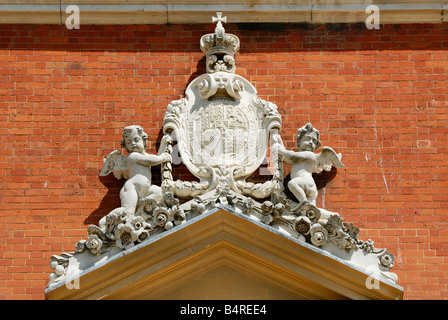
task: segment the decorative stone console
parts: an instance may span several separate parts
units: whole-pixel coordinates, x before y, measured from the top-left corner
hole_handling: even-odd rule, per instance
[[[307,123],[296,133],[297,150],[285,150],[281,137],[282,119],[274,103],[260,99],[254,86],[236,73],[235,55],[239,50],[240,42],[237,36],[226,33],[222,23],[227,20],[219,12],[213,21],[217,22],[215,32],[201,37],[200,46],[206,57],[206,73],[193,80],[186,89],[185,98],[169,103],[163,122],[163,139],[157,155],[146,154],[147,137],[143,127],[136,125],[124,128],[121,146],[128,152],[125,156],[119,149],[108,154],[99,175],[114,174],[115,178],[127,180],[120,193],[121,205],[102,218],[98,224],[87,227],[87,237],[76,244],[74,252],[51,256],[50,267],[54,270],[45,293],[48,299],[262,299],[337,299],[341,298],[364,299],[401,299],[403,290],[396,284],[397,276],[389,270],[394,266],[394,256],[385,249],[375,248],[371,240],[364,241],[358,238],[358,227],[344,222],[340,214],[316,206],[317,189],[311,173],[343,167],[342,156],[329,147],[323,147],[321,153],[314,153],[321,145],[318,129]],[[172,152],[175,141],[182,156],[182,161],[198,181],[173,181]],[[261,183],[254,183],[246,181],[262,164],[269,153],[271,160],[272,179]],[[160,187],[152,184],[150,166],[161,165],[162,181]],[[284,186],[283,160],[291,165],[291,181]],[[229,282],[241,288],[238,295],[229,289]],[[287,198],[285,187],[295,196]],[[213,290],[206,284],[215,283]]]

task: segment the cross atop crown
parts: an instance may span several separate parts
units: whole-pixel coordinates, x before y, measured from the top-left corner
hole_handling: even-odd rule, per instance
[[[217,17],[212,17],[212,22],[217,22],[217,27],[222,27],[222,22],[227,23],[227,17],[222,17],[222,12],[218,12],[216,13]]]
[[[225,30],[222,24],[222,22],[227,22],[227,17],[222,17],[222,12],[217,12],[217,17],[212,17],[212,22],[217,22],[217,24],[215,30],[215,35],[217,39],[223,39],[225,32]]]

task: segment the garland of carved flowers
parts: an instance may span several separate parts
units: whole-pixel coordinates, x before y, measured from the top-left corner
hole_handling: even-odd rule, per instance
[[[372,240],[363,241],[358,239],[359,228],[351,224],[345,224],[338,214],[331,215],[328,219],[321,219],[320,209],[308,202],[298,204],[281,196],[272,195],[271,200],[260,203],[255,201],[250,197],[242,197],[233,192],[229,192],[229,187],[223,184],[217,187],[214,195],[206,199],[196,196],[190,204],[190,209],[185,211],[180,208],[179,200],[170,192],[164,193],[163,200],[157,202],[154,198],[140,199],[135,215],[128,215],[115,210],[100,220],[99,225],[92,225],[87,228],[88,239],[79,241],[75,247],[75,252],[52,256],[50,267],[55,270],[50,275],[50,281],[55,281],[66,273],[70,257],[88,250],[94,255],[100,255],[116,247],[126,250],[149,239],[154,236],[181,224],[187,221],[189,217],[195,217],[219,205],[224,205],[233,209],[237,208],[245,214],[255,216],[266,225],[270,225],[275,221],[279,222],[294,230],[298,239],[318,247],[331,243],[344,250],[362,250],[367,253],[383,253],[378,257],[380,268],[387,272],[393,266],[395,257],[385,250],[376,250]]]

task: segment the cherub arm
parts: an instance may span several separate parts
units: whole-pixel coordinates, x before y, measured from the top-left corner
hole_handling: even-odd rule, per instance
[[[286,150],[283,143],[282,139],[279,136],[278,143],[278,147],[277,151],[280,156],[282,156],[284,161],[289,164],[294,164],[301,161],[305,159],[305,158],[301,156],[300,152],[296,152],[291,150]]]
[[[323,170],[328,171],[330,171],[332,167],[333,166],[337,168],[344,168],[345,166],[341,163],[340,158],[341,160],[342,155],[341,153],[337,154],[332,148],[328,147],[323,147],[321,153],[317,155],[317,163],[315,167],[314,172],[319,173],[323,171]]]
[[[139,155],[136,161],[138,164],[150,167],[153,166],[158,165],[165,162],[171,161],[171,156],[167,153],[163,153],[159,156],[160,155],[145,154]]]
[[[296,152],[289,150],[283,149],[280,147],[278,151],[278,153],[282,156],[284,161],[289,164],[293,164],[297,161],[295,161],[296,157]]]
[[[119,150],[115,150],[108,155],[104,161],[103,167],[100,171],[99,176],[105,176],[109,174],[113,171],[114,176],[118,179],[124,178],[128,180],[128,169],[126,163],[125,157],[121,153]]]

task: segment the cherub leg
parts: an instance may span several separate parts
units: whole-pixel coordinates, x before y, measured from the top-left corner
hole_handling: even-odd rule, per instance
[[[307,200],[307,197],[304,189],[304,185],[300,178],[295,178],[290,181],[289,180],[288,187],[291,192],[292,192],[299,202],[302,202]]]
[[[134,214],[135,212],[139,197],[136,187],[134,185],[131,180],[128,180],[124,185],[120,192],[121,205],[124,207],[125,212],[130,215]]]
[[[157,200],[158,201],[162,201],[163,199],[162,188],[158,186],[154,185],[151,185],[148,192],[149,196]]]
[[[315,205],[316,203],[316,199],[318,195],[317,188],[314,186],[308,186],[307,190],[306,188],[307,199],[309,202]]]

